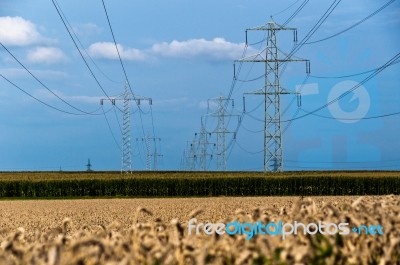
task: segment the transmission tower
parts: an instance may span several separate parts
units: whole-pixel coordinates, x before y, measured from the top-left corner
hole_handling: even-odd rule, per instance
[[[131,139],[131,112],[130,110],[131,106],[130,102],[132,101],[136,102],[137,106],[140,108],[141,101],[148,101],[151,106],[152,104],[152,99],[150,98],[138,97],[132,94],[130,89],[126,80],[124,88],[124,92],[121,98],[103,98],[100,100],[100,104],[103,105],[105,100],[111,100],[112,105],[116,105],[116,101],[123,101],[122,116],[122,132],[121,130],[122,138],[122,160],[121,173],[128,173],[132,171],[132,162]]]
[[[202,171],[207,171],[207,158],[209,155],[212,159],[213,155],[209,153],[208,152],[207,150],[209,145],[216,146],[216,144],[214,143],[209,142],[209,138],[212,134],[211,133],[206,131],[205,125],[203,123],[203,116],[202,115],[201,120],[201,127],[199,141],[199,170]]]
[[[146,170],[157,170],[158,168],[158,158],[163,156],[162,154],[158,153],[157,144],[157,142],[161,142],[161,138],[155,137],[151,137],[147,134],[146,137],[141,138],[142,142],[145,142],[146,150]],[[151,142],[155,142],[153,148],[151,148]],[[138,141],[139,139],[140,138],[135,139]]]
[[[207,115],[207,116],[216,117],[218,120],[217,126],[217,130],[212,133],[217,135],[217,170],[222,171],[227,171],[226,140],[226,135],[231,133],[235,135],[235,131],[229,131],[227,127],[229,122],[226,122],[226,118],[229,118],[229,121],[232,117],[236,117],[239,121],[240,117],[239,115],[228,114],[227,107],[230,102],[233,108],[234,104],[233,99],[229,99],[221,96],[216,98],[208,100],[208,109],[212,109],[211,102],[215,102],[217,106],[217,110],[213,113]]]
[[[154,152],[150,155],[153,159],[153,170],[157,171],[158,169],[158,162],[159,158],[162,158],[163,156],[162,154],[158,153],[158,149],[157,148],[155,143],[155,145]],[[160,139],[159,137],[158,139]]]
[[[267,35],[265,53],[265,58],[263,52],[250,57],[239,60],[237,62],[260,62],[265,64],[265,77],[263,88],[255,91],[245,93],[245,94],[260,95],[264,97],[264,171],[278,172],[283,171],[283,153],[282,142],[281,119],[281,95],[288,94],[296,94],[298,93],[288,91],[280,86],[280,76],[279,67],[283,64],[296,61],[305,61],[308,74],[310,69],[309,60],[299,59],[291,59],[291,56],[285,56],[282,60],[278,55],[277,32],[289,30],[294,32],[294,42],[297,42],[297,32],[296,28],[290,28],[284,27],[272,21],[262,26],[248,29],[246,31],[246,45],[247,43],[247,31],[266,31]]]
[[[186,170],[190,171],[194,171],[196,170],[197,160],[197,152],[196,148],[197,142],[197,133],[195,133],[195,137],[191,142],[189,141],[187,142],[187,146],[185,151],[184,154],[185,155],[184,159],[185,163],[184,166]]]
[[[187,170],[186,163],[187,165],[187,160],[186,156],[187,158],[186,151],[187,153],[187,149],[188,148],[184,149],[182,155],[180,165],[180,169],[183,170]]]
[[[131,94],[129,90],[128,89],[128,84],[126,81],[124,89],[123,102],[123,112],[122,135],[122,163],[121,172],[131,172],[132,168],[131,149],[131,135],[130,112],[130,98]]]

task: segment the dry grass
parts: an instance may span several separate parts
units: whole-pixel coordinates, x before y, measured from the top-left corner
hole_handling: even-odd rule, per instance
[[[400,261],[400,196],[370,196],[365,198],[345,197],[320,197],[306,198],[284,197],[224,198],[140,199],[20,201],[0,201],[0,264],[383,264],[395,264]],[[194,216],[200,221],[212,222],[237,220],[244,221],[253,221],[260,220],[266,223],[272,220],[315,222],[319,220],[339,223],[347,221],[354,225],[365,224],[369,225],[378,223],[384,227],[384,235],[379,236],[350,234],[341,237],[333,236],[290,236],[284,242],[279,236],[257,236],[250,240],[245,240],[245,235],[227,236],[187,235],[187,221]]]

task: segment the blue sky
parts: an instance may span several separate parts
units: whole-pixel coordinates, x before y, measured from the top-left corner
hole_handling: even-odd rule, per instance
[[[133,169],[146,169],[146,149],[142,139],[144,134],[161,139],[156,146],[163,157],[159,159],[158,168],[172,170],[181,168],[182,151],[200,129],[201,116],[207,114],[207,99],[228,95],[231,87],[234,60],[240,59],[245,45],[245,29],[265,24],[272,17],[279,24],[283,24],[304,1],[207,1],[186,1],[180,0],[158,1],[105,1],[115,36],[134,94],[154,99],[152,107],[143,102],[141,118],[136,107],[132,106]],[[119,170],[121,166],[121,153],[111,134],[99,103],[105,96],[89,72],[68,34],[51,1],[2,0],[0,4],[0,42],[18,59],[48,88],[71,105],[88,112],[96,110],[98,115],[69,115],[50,108],[34,100],[0,77],[0,170],[79,170],[83,170],[89,157],[95,170]],[[327,108],[292,122],[283,135],[284,165],[285,170],[322,169],[400,169],[399,115],[374,119],[361,119],[400,111],[399,64],[393,64],[361,87]],[[333,38],[313,44],[303,45],[294,55],[311,60],[311,75],[301,87],[306,76],[304,63],[290,63],[282,74],[281,85],[292,92],[300,87],[303,93],[301,111],[291,102],[294,98],[290,95],[282,97],[283,128],[296,113],[298,117],[325,104],[364,79],[369,74],[340,78],[319,78],[351,75],[377,68],[399,53],[400,3],[396,0],[376,15],[350,30]],[[125,79],[116,52],[101,0],[91,1],[58,0],[59,5],[82,44],[95,63],[85,56],[97,79],[109,96],[122,94]],[[246,95],[246,110],[235,140],[228,134],[228,170],[262,170],[263,116],[260,97]],[[387,1],[341,1],[331,14],[309,40],[311,42],[328,37],[351,26],[383,6]],[[74,109],[59,100],[28,74],[4,49],[0,46],[0,74],[40,100],[61,110],[77,113]],[[286,25],[297,28],[300,42],[334,1],[311,1]],[[243,93],[261,88],[263,79],[250,82],[237,81],[233,89],[234,115],[241,115],[243,108]],[[105,102],[104,109],[111,128],[120,146],[121,136],[117,120],[122,114]],[[249,80],[262,75],[263,64],[245,63],[237,77],[238,80]],[[279,49],[288,54],[294,46],[291,32],[280,32],[278,36]],[[211,144],[208,152],[215,155],[208,157],[209,170],[215,169],[216,151]],[[248,36],[248,43],[256,43],[264,38],[263,33],[251,32]],[[264,43],[248,46],[246,56],[262,51]],[[206,130],[213,130],[216,125],[216,118],[207,117]],[[236,129],[237,123],[233,117],[229,123],[229,130]],[[154,134],[152,125],[151,110],[153,114]],[[209,142],[216,142],[213,134]]]

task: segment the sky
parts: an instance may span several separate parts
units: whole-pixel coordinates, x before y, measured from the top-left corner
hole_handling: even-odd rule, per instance
[[[297,49],[292,59],[304,58],[310,61],[311,73],[307,76],[305,62],[293,62],[281,67],[280,83],[284,90],[302,93],[300,107],[294,94],[281,96],[283,161],[284,170],[336,170],[343,169],[400,170],[399,139],[400,115],[384,116],[399,112],[400,88],[400,64],[395,63],[387,67],[364,83],[365,79],[399,53],[400,1],[374,1],[370,0],[342,1],[291,0],[286,1],[232,0],[210,1],[156,0],[142,1],[104,0],[113,32],[128,80],[136,97],[152,98],[152,103],[142,100],[139,108],[131,101],[131,140],[133,169],[183,170],[188,168],[189,163],[183,159],[184,150],[197,140],[202,124],[207,132],[215,132],[217,125],[215,98],[231,96],[234,104],[227,104],[226,131],[227,155],[227,170],[263,170],[263,97],[245,94],[263,87],[264,63],[239,63],[234,61],[265,51],[265,32],[248,31],[246,44],[246,29],[264,25],[272,20],[281,26],[290,18],[286,26],[297,29],[298,45],[311,31],[331,5],[338,3],[330,14],[303,45]],[[67,21],[67,25],[80,50],[76,47],[51,0],[43,1],[1,0],[0,6],[0,58],[0,171],[27,170],[85,170],[88,158],[94,170],[121,170],[121,145],[122,101],[117,100],[115,107],[107,99],[100,105],[101,98],[120,97],[124,90],[125,78],[101,0],[78,1],[74,0],[62,0],[54,1]],[[281,59],[296,47],[291,31],[278,31],[277,42]],[[218,136],[214,133],[209,136],[207,148],[207,170],[216,170],[218,153],[215,144]],[[370,18],[360,22],[386,4],[388,5]],[[355,27],[331,38],[325,39],[351,27]],[[357,88],[344,96],[340,96],[353,87]],[[303,8],[295,15],[296,10],[304,4]],[[83,54],[89,69],[81,56],[79,50]],[[158,158],[154,166],[154,156]]]

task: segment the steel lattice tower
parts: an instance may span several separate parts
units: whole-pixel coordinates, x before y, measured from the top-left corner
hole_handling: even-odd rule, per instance
[[[132,168],[131,151],[131,135],[130,112],[130,102],[131,94],[128,88],[128,86],[127,81],[125,84],[123,98],[123,112],[122,135],[122,163],[121,172],[131,172]]]
[[[122,124],[121,128],[122,140],[122,146],[121,150],[122,154],[122,158],[121,173],[125,172],[126,173],[130,173],[132,170],[132,163],[131,130],[131,101],[135,102],[139,108],[139,111],[141,111],[140,104],[142,100],[148,101],[151,106],[152,104],[152,98],[138,97],[132,94],[130,89],[127,80],[124,87],[124,93],[122,94],[122,98],[118,97],[119,98],[111,98],[109,97],[100,99],[100,104],[103,105],[105,99],[111,101],[112,105],[116,105],[116,101],[122,100],[123,104],[122,111]]]
[[[193,142],[188,142],[187,161],[186,169],[190,171],[194,171],[196,170],[197,160],[196,143],[197,145],[197,133],[195,133],[195,138],[191,141]]]
[[[203,171],[207,171],[207,155],[208,157],[207,148],[210,143],[211,144],[208,140],[208,136],[211,136],[211,133],[208,133],[205,128],[202,121],[202,127],[201,125],[199,144],[200,149],[199,160],[199,170]]]
[[[218,100],[218,118],[217,139],[217,169],[222,171],[226,171],[227,167],[226,154],[226,139],[227,127],[226,129],[225,121],[226,111],[224,103],[225,99],[221,97]]]
[[[264,171],[278,172],[283,171],[283,154],[282,141],[281,118],[281,95],[286,94],[297,94],[294,92],[290,92],[280,87],[280,75],[279,68],[281,64],[296,61],[307,61],[307,73],[309,70],[309,61],[301,59],[292,59],[289,55],[282,59],[280,59],[278,55],[277,34],[279,31],[286,30],[291,30],[294,34],[294,41],[297,42],[297,30],[294,28],[286,28],[272,21],[263,26],[252,28],[246,30],[246,43],[247,41],[247,31],[253,30],[260,31],[266,31],[267,35],[265,52],[265,56],[261,53],[251,57],[240,60],[238,62],[260,62],[265,64],[265,75],[263,88],[244,94],[260,95],[264,97]]]
[[[221,96],[216,98],[208,100],[208,109],[210,109],[210,102],[216,102],[217,106],[216,112],[208,115],[209,116],[216,117],[218,121],[216,131],[213,132],[213,134],[217,134],[217,170],[222,171],[227,171],[226,140],[226,135],[230,133],[235,133],[228,130],[226,120],[226,118],[236,117],[240,119],[239,115],[228,114],[227,107],[231,102],[233,108],[234,103],[233,99],[229,99]]]
[[[144,141],[145,142],[146,152],[146,170],[158,170],[158,159],[159,157],[163,157],[163,155],[158,152],[157,146],[157,142],[161,142],[161,138],[157,137],[151,137],[148,133],[145,138],[141,138],[142,142]],[[152,150],[151,141],[153,142],[154,147]],[[140,138],[135,139],[138,141],[139,139]]]

